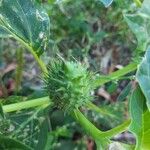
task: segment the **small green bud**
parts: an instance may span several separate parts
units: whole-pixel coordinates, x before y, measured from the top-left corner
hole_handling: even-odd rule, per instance
[[[83,105],[92,99],[91,93],[92,87],[92,74],[86,70],[88,69],[80,63],[78,62],[73,62],[65,61],[61,59],[56,59],[58,60],[51,60],[51,61],[48,65],[48,73],[45,77],[45,79],[46,89],[50,97],[50,98],[56,107],[62,110],[66,113],[66,112],[69,113],[75,109]]]

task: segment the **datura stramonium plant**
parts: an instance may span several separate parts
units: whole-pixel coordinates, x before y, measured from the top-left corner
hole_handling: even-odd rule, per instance
[[[71,61],[72,62],[66,61],[62,60],[64,59],[59,58],[57,59],[55,59],[51,60],[47,67],[48,71],[48,72],[45,77],[46,89],[48,93],[51,100],[57,108],[62,110],[66,113],[70,113],[75,109],[76,109],[90,101],[92,98],[91,94],[92,86],[92,73],[89,72],[85,66],[80,63],[76,61],[75,62]]]

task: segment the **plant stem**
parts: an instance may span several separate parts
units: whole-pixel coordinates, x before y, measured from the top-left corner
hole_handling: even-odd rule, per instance
[[[135,4],[139,7],[143,6],[142,5],[141,1],[139,0],[134,0]]]
[[[46,97],[38,98],[36,99],[23,102],[20,102],[11,104],[5,105],[2,107],[4,112],[6,112],[9,113],[7,112],[19,111],[19,110],[31,108],[43,105],[48,105],[52,104],[50,101],[49,97],[48,96]]]
[[[93,137],[93,139],[97,140],[98,139],[102,141],[102,139],[106,139],[105,140],[107,139],[108,141],[109,142],[108,138],[109,139],[114,136],[120,133],[125,131],[130,126],[128,125],[132,122],[129,120],[128,120],[114,128],[107,131],[102,131],[95,127],[82,113],[78,110],[74,110],[74,113],[72,115],[75,120],[80,123],[80,124],[86,131],[88,133]]]
[[[97,145],[97,147],[101,147],[101,148],[106,145],[110,142],[109,138],[107,138],[104,134],[104,132],[95,127],[80,111],[76,109],[76,110],[73,111],[72,116],[83,128],[95,141],[95,142],[99,143]]]
[[[76,111],[75,109],[72,115],[75,120],[80,123],[81,126],[95,139],[100,136],[103,132],[95,127],[79,110],[76,109]]]
[[[120,125],[119,125],[116,127],[104,132],[104,135],[107,137],[112,137],[127,130],[127,129],[129,126],[131,122],[131,120],[128,120],[126,121]]]
[[[131,122],[132,121],[128,120],[126,121],[114,128],[104,132],[102,133],[107,137],[113,137],[115,135],[125,131],[129,126],[129,125]],[[100,108],[93,104],[94,103],[89,102],[87,105],[87,107],[88,107],[93,110],[99,113],[106,115],[112,115],[110,116],[115,118],[115,115],[111,114],[108,113],[110,112],[107,112],[104,110]]]
[[[74,110],[74,113],[72,115],[75,120],[80,123],[80,124],[86,131],[87,132],[95,139],[99,139],[100,137],[103,138],[109,138],[114,136],[115,135],[125,131],[128,127],[131,122],[132,121],[128,120],[114,128],[107,131],[102,131],[95,127],[82,113],[78,110]]]
[[[27,45],[26,46],[33,56],[39,65],[43,73],[48,73],[46,66],[44,63],[38,56],[34,51],[32,48]]]
[[[130,63],[130,64],[124,67],[124,68],[114,72],[107,76],[100,76],[96,78],[98,79],[95,79],[93,87],[94,85],[95,88],[104,84],[113,80],[117,80],[121,77],[131,72],[136,70],[137,68],[137,63]]]

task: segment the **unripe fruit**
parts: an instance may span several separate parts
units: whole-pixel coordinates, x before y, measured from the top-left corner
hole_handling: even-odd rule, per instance
[[[58,60],[51,60],[47,68],[48,68],[48,73],[45,77],[45,79],[46,89],[50,97],[50,98],[56,107],[62,110],[66,113],[66,112],[69,113],[75,109],[83,105],[92,99],[91,94],[90,95],[92,88],[92,74],[86,70],[88,69],[80,63],[78,62],[73,62],[65,61],[61,59],[56,59]]]

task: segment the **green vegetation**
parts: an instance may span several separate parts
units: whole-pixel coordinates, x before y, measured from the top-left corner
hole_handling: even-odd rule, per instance
[[[150,48],[149,50],[150,28],[150,0],[128,0],[124,1],[120,0],[55,0],[50,0],[46,1],[38,0],[0,0],[0,7],[0,64],[0,148],[2,150],[10,149],[29,150],[67,150],[76,149],[81,150],[90,149],[107,150],[105,149],[134,150],[149,150],[150,148],[150,83]],[[131,134],[132,138],[118,139],[115,137],[126,134]],[[12,61],[13,63],[9,66]]]

